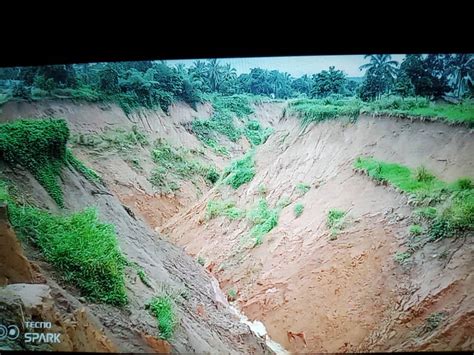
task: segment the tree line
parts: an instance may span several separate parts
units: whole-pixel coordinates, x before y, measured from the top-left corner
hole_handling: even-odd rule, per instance
[[[193,106],[202,99],[202,93],[218,93],[223,95],[244,94],[263,95],[279,99],[286,99],[296,97],[323,98],[331,95],[356,96],[366,101],[376,99],[385,94],[395,94],[402,97],[419,96],[435,99],[449,93],[459,98],[473,96],[474,58],[472,54],[449,54],[407,55],[401,63],[392,60],[390,55],[365,55],[369,62],[360,67],[366,74],[359,80],[348,78],[346,74],[333,66],[316,74],[294,78],[289,73],[258,68],[252,68],[249,72],[238,75],[236,69],[229,64],[223,64],[219,59],[195,60],[189,68],[181,64],[171,67],[163,61],[153,61],[59,65],[52,65],[37,67],[7,68],[0,69],[0,80],[9,83],[12,97],[26,99],[46,97],[52,94],[70,96],[91,101],[112,100],[118,102],[128,112],[137,107],[162,107],[165,111],[173,101],[182,100]]]

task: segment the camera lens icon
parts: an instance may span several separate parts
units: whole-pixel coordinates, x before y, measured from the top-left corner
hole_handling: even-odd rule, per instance
[[[15,325],[10,325],[8,328],[8,335],[7,335],[10,340],[14,340],[18,338],[20,334],[19,328]]]
[[[7,337],[7,333],[8,333],[7,327],[4,327],[6,326],[0,324],[0,341],[3,340]]]
[[[13,325],[9,325],[8,327],[3,325],[0,325],[0,341],[3,340],[5,340],[8,336],[8,339],[13,340],[17,339],[19,337],[20,333],[19,329],[17,326]]]

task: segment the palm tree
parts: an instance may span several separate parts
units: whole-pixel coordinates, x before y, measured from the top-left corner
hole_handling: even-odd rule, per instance
[[[452,77],[454,81],[458,99],[467,89],[470,81],[472,85],[474,78],[474,54],[457,54],[452,58],[450,62],[448,71],[448,75]]]
[[[396,75],[398,66],[398,62],[394,60],[391,60],[391,55],[385,54],[375,55],[364,55],[364,59],[370,58],[370,63],[365,64],[359,67],[360,71],[361,70],[367,69],[367,71],[371,70],[371,71],[380,73],[387,76],[393,80]]]
[[[231,67],[232,66],[228,63],[222,67],[222,76],[224,81],[231,81],[237,78],[237,73],[235,68]]]
[[[372,55],[365,55],[364,59],[370,58],[370,63],[365,64],[359,67],[360,71],[365,69],[368,71],[365,73],[369,73],[377,77],[378,77],[381,82],[382,86],[382,92],[378,94],[388,91],[393,83],[397,73],[398,63],[397,61],[391,59],[391,55],[385,54],[376,54]]]
[[[222,74],[222,68],[217,59],[215,58],[207,61],[207,77],[209,81],[210,85],[212,91],[218,91],[219,86],[222,80],[223,75]]]

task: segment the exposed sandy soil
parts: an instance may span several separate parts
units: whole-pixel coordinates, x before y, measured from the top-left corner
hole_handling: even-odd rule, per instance
[[[462,176],[474,177],[474,146],[473,133],[465,129],[396,119],[376,119],[365,117],[352,126],[334,122],[326,122],[301,131],[296,120],[291,118],[282,119],[275,133],[256,155],[257,175],[248,185],[234,192],[227,187],[212,191],[191,209],[172,218],[161,230],[192,255],[200,255],[209,263],[215,263],[219,281],[224,290],[232,288],[239,290],[238,304],[246,315],[265,324],[271,337],[292,351],[318,352],[435,349],[472,349],[474,340],[468,335],[472,327],[472,313],[474,306],[467,289],[474,287],[470,274],[474,271],[472,238],[464,241],[464,245],[458,249],[459,240],[438,242],[417,253],[410,269],[404,270],[392,260],[395,252],[404,251],[411,207],[407,206],[406,198],[390,188],[375,185],[372,181],[353,172],[352,163],[357,156],[366,155],[415,167],[423,164],[441,178],[451,181]],[[258,197],[257,187],[263,183],[269,192],[266,197],[272,207],[284,195],[294,202],[282,211],[278,225],[266,236],[264,244],[252,250],[242,247],[242,238],[250,228],[245,220],[230,222],[222,217],[203,223],[207,201],[211,198],[234,199],[241,208],[252,206]],[[349,211],[348,227],[334,241],[330,241],[325,221],[331,207]],[[429,314],[440,310],[448,312],[448,321],[431,333],[413,336]],[[286,331],[305,332],[308,346],[288,341]],[[299,181],[313,185],[306,195],[299,197],[294,188]],[[445,250],[457,254],[445,265],[435,257]],[[294,219],[293,208],[296,202],[303,202],[305,210],[300,218]],[[447,329],[456,328],[462,334],[453,339],[446,335]],[[400,319],[405,319],[403,326],[399,325]]]
[[[136,214],[136,222],[107,195],[90,196],[91,187],[85,182],[69,177],[67,206],[75,210],[92,202],[98,204],[106,219],[116,224],[121,237],[121,246],[132,259],[139,261],[157,282],[183,283],[201,296],[182,307],[185,329],[178,334],[179,344],[173,344],[175,350],[188,351],[187,342],[197,351],[212,347],[221,349],[229,343],[223,339],[225,327],[233,327],[218,316],[212,316],[211,288],[195,290],[200,282],[210,283],[209,277],[196,270],[191,258],[181,259],[176,248],[145,231],[141,219],[194,257],[203,256],[207,266],[214,265],[213,272],[225,294],[231,288],[238,290],[237,304],[251,320],[262,320],[272,338],[293,352],[472,350],[474,346],[473,258],[474,246],[471,238],[451,239],[429,244],[415,254],[409,264],[403,267],[393,261],[394,253],[406,250],[410,211],[406,196],[354,172],[351,165],[358,155],[368,155],[413,167],[424,165],[441,179],[451,181],[463,176],[474,177],[474,133],[462,127],[449,126],[436,122],[421,122],[390,118],[361,117],[355,125],[332,121],[310,126],[302,130],[297,119],[282,116],[284,104],[257,105],[255,117],[276,131],[256,153],[256,177],[236,191],[225,185],[212,189],[183,182],[181,191],[174,196],[162,196],[155,193],[143,174],[134,170],[120,157],[114,154],[98,156],[84,148],[75,148],[74,152],[103,176],[109,188]],[[194,117],[208,117],[212,111],[209,106],[200,106],[197,113],[181,104],[172,108],[169,115],[150,112],[128,118],[115,107],[102,109],[96,105],[74,105],[57,102],[35,105],[6,104],[0,120],[31,115],[64,115],[76,132],[98,132],[110,126],[130,127],[134,122],[152,135],[191,149],[199,147],[199,142],[185,128]],[[292,203],[282,211],[278,225],[266,236],[262,245],[253,249],[248,247],[249,224],[246,220],[231,221],[221,217],[205,221],[206,204],[211,199],[233,199],[240,208],[251,208],[261,195],[257,189],[261,183],[267,187],[266,198],[272,208],[283,197],[289,197]],[[120,340],[131,325],[153,335],[153,321],[142,311],[122,315],[100,305],[89,305],[102,321]],[[347,227],[332,241],[325,223],[328,212],[332,207],[348,211]],[[139,306],[151,292],[138,281],[131,281],[132,304]],[[426,318],[435,312],[445,312],[445,319],[435,330],[425,331]],[[306,333],[307,347],[300,341],[289,343],[287,331]],[[222,168],[230,161],[206,150],[206,158]],[[140,349],[144,338],[128,336],[129,351]],[[248,143],[243,141],[231,147],[232,158],[244,153]],[[35,187],[38,202],[54,210],[41,188]],[[142,159],[145,172],[153,166],[144,149],[135,153]],[[311,184],[311,190],[301,197],[295,187],[299,182]],[[305,206],[302,216],[296,219],[293,212],[294,205],[299,202]],[[212,329],[211,333],[197,335],[204,327]],[[242,336],[233,336],[231,342]]]

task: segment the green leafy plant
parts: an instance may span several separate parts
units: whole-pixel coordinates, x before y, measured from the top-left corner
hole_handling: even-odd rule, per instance
[[[419,225],[411,225],[409,228],[409,230],[410,234],[415,236],[423,233],[423,230],[421,226]]]
[[[206,265],[205,264],[205,259],[202,257],[200,255],[197,259],[197,262],[202,266]]]
[[[37,180],[47,191],[61,208],[64,204],[61,187],[59,183],[59,176],[66,157],[66,143],[69,137],[69,130],[65,121],[60,119],[48,119],[40,120],[18,120],[8,123],[4,123],[0,125],[0,158],[10,164],[16,164],[20,165],[32,173]]]
[[[250,231],[250,235],[255,238],[255,246],[259,245],[263,243],[263,236],[273,229],[278,223],[279,215],[279,209],[270,209],[265,199],[260,199],[255,207],[248,212],[247,216],[253,225]]]
[[[174,331],[177,324],[177,319],[174,308],[175,308],[174,302],[170,296],[166,295],[163,296],[155,297],[148,303],[147,307],[150,311],[156,318],[158,323],[159,335],[161,339],[168,340],[173,336]]]
[[[294,213],[296,218],[300,217],[302,215],[304,208],[303,204],[299,203],[297,203],[294,208]]]
[[[242,158],[233,162],[229,167],[224,170],[225,183],[231,186],[232,188],[237,189],[242,185],[252,180],[256,173],[255,170],[254,153],[255,152],[251,151]]]
[[[113,225],[99,222],[95,208],[88,208],[80,212],[62,216],[56,216],[32,206],[26,205],[21,206],[11,199],[4,183],[0,188],[0,200],[5,200],[9,202],[9,217],[15,231],[22,237],[29,238],[38,246],[46,260],[59,270],[65,281],[78,287],[84,296],[93,301],[106,303],[117,306],[127,305],[127,296],[125,287],[124,268],[127,262],[118,245],[117,238]]]
[[[347,213],[344,211],[336,209],[330,209],[328,213],[326,224],[330,229],[331,237],[332,239],[336,239],[335,238],[340,231],[344,228],[344,220],[346,216]]]
[[[242,218],[246,212],[240,209],[235,206],[235,202],[231,201],[210,200],[207,205],[206,216],[207,219],[211,219],[220,216],[225,216],[233,220]]]

